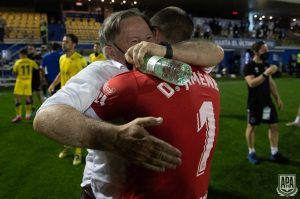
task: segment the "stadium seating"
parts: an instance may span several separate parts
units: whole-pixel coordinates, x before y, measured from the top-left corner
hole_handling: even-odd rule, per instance
[[[65,21],[66,31],[68,33],[72,33],[78,36],[80,42],[85,41],[89,42],[98,40],[98,35],[99,29],[101,25],[98,21],[97,23],[94,18],[89,18],[71,17],[67,17]]]
[[[45,13],[23,12],[2,12],[2,16],[6,21],[6,32],[5,39],[11,40],[19,40],[27,38],[32,39],[40,39],[40,24],[42,20],[47,21],[47,16]]]

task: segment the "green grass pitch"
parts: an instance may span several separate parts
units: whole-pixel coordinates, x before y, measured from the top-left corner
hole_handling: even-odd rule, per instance
[[[246,199],[258,198],[267,199],[279,198],[276,189],[278,182],[278,174],[297,174],[297,187],[300,188],[300,128],[285,127],[285,123],[295,119],[297,108],[300,103],[300,79],[292,78],[275,79],[285,107],[283,111],[279,111],[280,142],[279,147],[280,151],[290,159],[290,163],[286,165],[275,164],[269,161],[270,151],[266,125],[259,126],[256,131],[256,150],[258,157],[263,159],[262,163],[256,166],[249,164],[246,158],[248,151],[246,144],[244,133],[246,125],[246,101],[247,91],[245,81],[241,80],[234,80],[218,81],[221,94],[221,106],[220,133],[212,167],[211,180],[208,197],[219,199],[228,198],[233,199],[237,198]],[[62,146],[32,131],[32,121],[23,121],[14,125],[10,121],[15,115],[12,89],[0,89],[0,198],[19,199],[73,199],[80,198],[80,186],[84,165],[72,166],[72,154],[65,159],[58,159],[58,154],[62,148]],[[299,191],[296,197],[300,198]]]

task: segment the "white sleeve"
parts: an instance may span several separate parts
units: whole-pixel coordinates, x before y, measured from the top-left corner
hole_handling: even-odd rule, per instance
[[[95,157],[94,150],[88,149],[87,148],[88,153],[86,157],[85,162],[86,163],[85,166],[84,170],[83,175],[81,186],[82,187],[86,186],[87,184],[91,184],[91,180],[93,171],[93,161]]]
[[[216,67],[214,66],[210,66],[212,67],[204,68],[203,67],[204,72],[208,73],[207,74],[211,73],[211,71]]]
[[[52,96],[45,101],[42,105],[39,110],[43,109],[52,105],[63,104],[68,105],[74,108],[83,113],[87,110],[87,109],[93,102],[99,94],[101,88],[105,82],[112,78],[112,77],[125,71],[112,65],[110,61],[104,61],[100,62],[95,62],[91,64],[82,70],[74,76],[67,82],[65,86]]]

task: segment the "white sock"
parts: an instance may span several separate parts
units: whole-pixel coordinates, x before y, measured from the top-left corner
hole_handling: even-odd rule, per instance
[[[249,152],[249,154],[254,153],[255,153],[255,148],[248,148]]]
[[[271,147],[271,154],[274,155],[278,152],[278,147]]]
[[[295,123],[300,123],[300,116],[297,116],[294,122]]]

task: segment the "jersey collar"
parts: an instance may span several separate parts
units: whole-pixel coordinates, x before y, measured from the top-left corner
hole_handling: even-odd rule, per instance
[[[78,57],[79,54],[76,52],[74,52],[70,57],[70,58],[74,58]]]

